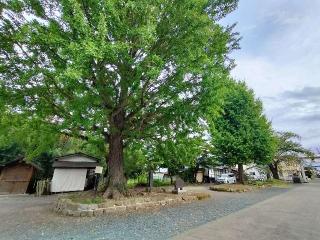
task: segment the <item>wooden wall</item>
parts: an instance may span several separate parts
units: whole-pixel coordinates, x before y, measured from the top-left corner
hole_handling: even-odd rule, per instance
[[[0,180],[0,192],[11,193],[26,193],[29,184],[31,179],[34,172],[34,167],[30,165],[28,165],[24,163],[18,163],[17,165],[7,166],[3,168],[1,173]]]

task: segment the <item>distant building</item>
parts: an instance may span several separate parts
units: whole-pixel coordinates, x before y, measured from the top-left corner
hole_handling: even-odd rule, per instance
[[[262,169],[260,168],[255,164],[250,164],[248,165],[244,165],[244,172],[248,177],[249,179],[256,180],[266,180],[267,178],[266,172]]]
[[[281,162],[278,166],[279,178],[286,181],[292,181],[292,177],[296,174],[299,176],[302,176],[301,169],[301,165],[299,161],[289,161],[287,162]]]
[[[308,167],[312,168],[318,172],[320,172],[320,156],[315,156],[314,159],[311,159],[306,157],[302,159],[303,161],[303,163],[304,167]]]

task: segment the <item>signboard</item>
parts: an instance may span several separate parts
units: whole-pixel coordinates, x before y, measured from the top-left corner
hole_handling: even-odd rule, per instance
[[[102,174],[103,170],[103,167],[99,166],[96,166],[95,171],[96,174]]]

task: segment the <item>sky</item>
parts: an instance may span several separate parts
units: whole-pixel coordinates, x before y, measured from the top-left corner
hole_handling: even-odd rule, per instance
[[[276,130],[283,131],[293,131],[302,137],[301,141],[305,147],[312,148],[320,147],[320,0],[240,0],[238,8],[221,22],[225,25],[230,25],[237,22],[236,31],[240,32],[242,39],[240,43],[241,49],[231,53],[237,65],[232,71],[234,78],[245,81],[255,92],[257,97],[263,101],[266,115]]]

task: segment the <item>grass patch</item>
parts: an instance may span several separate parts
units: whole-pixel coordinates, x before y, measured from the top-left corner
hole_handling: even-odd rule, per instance
[[[289,187],[289,183],[285,181],[281,180],[273,179],[265,181],[272,186],[275,187],[280,187],[285,188]]]
[[[106,200],[101,196],[94,196],[93,192],[86,192],[84,193],[74,194],[68,197],[75,203],[86,204],[99,204],[104,202]]]
[[[229,192],[248,192],[253,190],[257,187],[252,186],[252,185],[234,184],[223,184],[219,185],[215,185],[210,187],[209,189],[214,191]]]
[[[198,193],[194,193],[194,194],[197,198],[199,200],[204,200],[210,198],[210,195],[208,193],[204,193],[200,192]]]
[[[271,185],[265,181],[249,181],[248,184],[249,185],[257,187],[265,187],[267,185]]]
[[[104,198],[100,197],[95,197],[95,198],[79,199],[79,203],[84,204],[99,204],[104,202]]]
[[[251,181],[247,184],[257,187],[280,187],[285,188],[289,187],[289,186],[288,182],[282,180],[272,179],[268,179],[270,180],[262,181]]]

